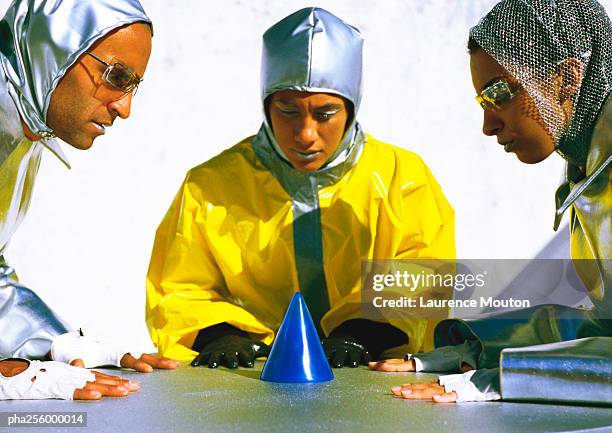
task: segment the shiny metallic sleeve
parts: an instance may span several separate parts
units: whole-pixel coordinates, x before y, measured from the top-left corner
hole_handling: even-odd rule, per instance
[[[14,270],[5,264],[0,264],[0,358],[16,357],[34,359],[44,358],[50,350],[51,342],[55,336],[68,332],[67,328],[51,309],[31,290],[19,284],[15,277]]]
[[[610,331],[610,323],[596,318],[591,310],[574,308],[560,305],[547,304],[531,307],[526,309],[499,313],[490,313],[474,319],[448,319],[439,323],[436,328],[434,338],[434,343],[437,348],[462,344],[470,340],[479,342],[482,350],[478,358],[478,368],[498,368],[500,353],[504,348],[530,346],[570,340],[590,336],[607,335]]]
[[[612,406],[612,337],[591,337],[571,341],[520,348],[506,349],[502,351],[500,381],[503,400],[559,402],[567,402],[577,404],[591,404]]]
[[[480,369],[474,372],[470,379],[470,380],[476,387],[481,393],[486,394],[495,393],[500,394],[500,368],[491,368],[489,369]]]
[[[471,340],[467,339],[461,344],[457,345],[437,347],[434,351],[415,354],[413,357],[420,360],[423,367],[421,371],[430,372],[460,372],[464,364],[468,365],[473,369],[477,368],[477,361],[482,349],[478,340]]]

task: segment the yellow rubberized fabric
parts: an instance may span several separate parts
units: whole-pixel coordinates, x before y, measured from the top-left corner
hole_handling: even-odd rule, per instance
[[[189,362],[197,353],[190,349],[199,330],[225,321],[266,343],[272,341],[292,296],[299,288],[294,256],[292,199],[272,174],[257,158],[253,150],[250,137],[190,171],[157,231],[147,278],[147,324],[154,343],[163,355]],[[360,317],[361,261],[374,259],[455,258],[454,213],[429,169],[416,154],[381,142],[367,136],[359,161],[339,182],[319,189],[324,266],[330,309],[320,321],[326,335],[346,320]],[[412,353],[431,348],[431,331],[433,324],[425,320],[416,319],[391,322],[409,336],[408,350]]]

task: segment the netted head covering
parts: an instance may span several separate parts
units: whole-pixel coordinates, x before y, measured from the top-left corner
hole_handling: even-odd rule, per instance
[[[512,75],[516,78],[533,99],[540,115],[555,143],[558,152],[572,163],[583,166],[586,162],[590,138],[596,119],[612,87],[612,28],[610,20],[602,6],[595,0],[502,0],[475,26],[470,30],[470,37]],[[575,58],[582,64],[582,78],[577,91],[573,96],[573,111],[569,123],[554,105],[556,98],[552,81],[554,74],[559,72],[564,59]]]
[[[138,0],[14,0],[0,24],[0,65],[7,78],[9,91],[23,120],[33,133],[44,136],[52,135],[52,131],[46,124],[46,115],[53,90],[66,72],[87,49],[97,40],[116,28],[135,22],[144,22],[151,23]]]

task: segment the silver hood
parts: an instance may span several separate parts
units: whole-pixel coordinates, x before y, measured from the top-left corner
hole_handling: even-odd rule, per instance
[[[285,18],[266,31],[263,38],[261,99],[265,114],[265,99],[275,92],[283,90],[335,93],[352,102],[353,110],[350,125],[336,150],[320,169],[309,172],[301,172],[293,168],[278,145],[265,115],[263,125],[253,142],[253,148],[258,158],[272,173],[292,198],[294,251],[300,289],[321,335],[320,320],[329,309],[329,304],[323,263],[322,240],[322,230],[320,222],[319,188],[339,182],[357,163],[363,150],[365,136],[356,120],[362,93],[362,52],[363,40],[358,30],[325,10],[318,8],[304,8]]]
[[[261,99],[265,109],[265,101],[268,96],[282,90],[293,90],[309,92],[323,92],[337,94],[349,100],[353,106],[352,121],[336,151],[323,167],[340,165],[346,159],[353,148],[359,127],[356,121],[356,115],[361,101],[362,91],[362,62],[363,40],[359,30],[324,9],[309,6],[286,17],[268,29],[263,36],[261,75]],[[270,144],[286,163],[287,159],[276,142],[266,116],[264,116],[264,131]]]
[[[36,134],[45,137],[53,136],[53,132],[46,123],[46,116],[52,92],[65,73],[94,42],[114,29],[135,22],[151,22],[138,0],[15,0],[10,6],[0,24],[0,65],[7,79],[9,92],[24,122]]]
[[[326,10],[312,7],[302,9],[285,18],[267,30],[263,37],[263,45],[261,79],[261,96],[263,100],[276,91],[289,89],[311,92],[327,92],[339,94],[351,101],[355,108],[355,115],[359,106],[362,93],[362,52],[363,40],[358,29],[346,23]]]

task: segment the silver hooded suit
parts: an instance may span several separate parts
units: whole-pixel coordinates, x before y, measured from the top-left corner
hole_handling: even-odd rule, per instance
[[[66,327],[33,291],[19,284],[15,272],[6,262],[4,258],[10,239],[27,213],[42,154],[47,148],[69,167],[68,162],[45,120],[52,92],[66,72],[94,42],[116,28],[135,22],[151,22],[137,0],[16,0],[10,6],[0,24],[0,357],[17,357],[38,358],[47,355],[52,337],[67,331]],[[22,120],[34,134],[44,138],[34,142],[24,136]]]
[[[435,361],[442,352],[453,352],[457,370],[463,361],[480,369],[470,379],[483,393],[500,386],[503,399],[535,401],[569,401],[575,403],[612,405],[612,92],[612,25],[603,7],[595,0],[502,0],[469,32],[472,39],[519,81],[538,107],[538,111],[554,137],[557,152],[567,160],[565,181],[557,191],[554,229],[558,227],[563,214],[570,214],[570,251],[574,265],[593,305],[592,309],[543,304],[526,310],[494,314],[473,320],[445,320],[437,326],[434,344],[446,347],[423,357]],[[553,86],[546,82],[566,59],[579,60],[583,71],[581,83],[573,98],[573,111],[569,124],[551,109],[549,102]]]

